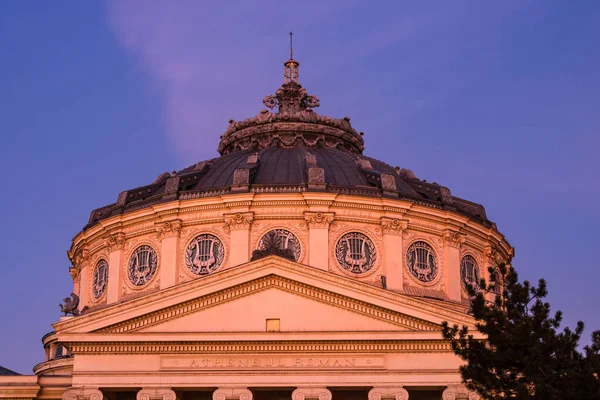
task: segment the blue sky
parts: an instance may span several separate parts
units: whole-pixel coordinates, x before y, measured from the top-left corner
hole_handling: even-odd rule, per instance
[[[0,365],[25,373],[44,358],[40,339],[60,316],[58,304],[72,290],[66,254],[71,238],[85,225],[92,209],[115,201],[120,191],[149,183],[159,175],[216,155],[218,140],[230,118],[239,120],[256,114],[263,106],[260,100],[281,85],[290,29],[295,32],[295,56],[300,62],[300,83],[321,100],[320,114],[351,117],[355,128],[365,132],[366,154],[413,171],[419,178],[449,186],[453,194],[482,204],[516,250],[514,264],[523,279],[547,278],[553,309],[561,309],[569,326],[579,319],[586,321],[586,339],[593,329],[600,329],[600,266],[598,261],[600,213],[599,111],[600,99],[599,3],[595,1],[411,2],[384,1],[222,2],[121,0],[88,2],[67,0],[60,2],[0,1],[0,115],[3,227],[0,231],[0,304],[4,305],[0,333]]]

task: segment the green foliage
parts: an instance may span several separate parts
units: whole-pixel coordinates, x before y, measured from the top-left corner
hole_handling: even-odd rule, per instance
[[[583,353],[578,350],[579,341],[584,328],[583,322],[578,322],[574,331],[567,327],[559,331],[563,313],[559,311],[551,315],[550,304],[543,301],[547,294],[546,283],[542,278],[535,287],[527,281],[520,283],[515,269],[501,265],[496,272],[490,267],[490,284],[481,279],[479,290],[469,287],[472,313],[476,321],[476,328],[488,340],[475,339],[466,326],[460,327],[443,322],[443,336],[451,341],[453,352],[467,363],[459,368],[464,382],[469,389],[480,394],[483,399],[564,400],[600,399],[600,331],[593,332],[591,345],[583,347]]]

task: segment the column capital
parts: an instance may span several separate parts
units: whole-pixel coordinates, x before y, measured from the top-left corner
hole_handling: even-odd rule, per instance
[[[238,388],[232,387],[234,388],[220,388],[214,391],[212,397],[213,400],[252,400],[253,398],[251,391],[246,388]]]
[[[155,224],[157,235],[156,234],[157,239],[161,240],[167,237],[178,237],[182,229],[182,221],[177,219],[169,221],[159,222]]]
[[[254,216],[254,212],[245,212],[241,213],[237,213],[223,214],[225,225],[223,229],[225,233],[229,233],[231,230],[242,229],[248,229],[253,221]]]
[[[400,235],[408,228],[408,221],[406,220],[397,219],[385,217],[380,218],[383,234],[387,234]]]
[[[444,231],[443,238],[445,245],[456,248],[460,248],[460,247],[466,240],[465,235],[461,234],[460,232],[448,229]]]
[[[293,391],[292,396],[292,400],[312,400],[310,399],[319,400],[331,400],[332,396],[331,392],[325,387],[299,387]]]
[[[74,387],[70,387],[63,392],[62,396],[62,400],[103,400],[103,394],[99,389],[95,388]]]
[[[333,221],[336,213],[330,212],[316,212],[304,211],[304,217],[310,229],[311,228],[328,228]]]
[[[442,400],[479,400],[480,396],[476,393],[468,390],[468,389],[461,385],[450,385],[443,391],[442,396]]]
[[[115,233],[111,233],[104,237],[106,246],[109,248],[109,251],[121,250],[124,248],[125,240],[125,234],[121,232],[117,232]]]
[[[156,388],[143,388],[138,392],[136,396],[136,400],[175,400],[176,396],[175,392],[169,388]]]
[[[389,400],[387,399],[396,400],[409,400],[409,395],[407,390],[402,387],[375,387],[369,391],[368,396],[368,400]]]

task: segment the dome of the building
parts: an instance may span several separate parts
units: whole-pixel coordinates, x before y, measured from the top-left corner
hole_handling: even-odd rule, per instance
[[[411,170],[392,166],[363,154],[364,146],[363,133],[358,133],[351,125],[349,117],[338,119],[320,115],[312,109],[320,105],[317,96],[308,95],[306,90],[293,79],[284,83],[275,95],[268,95],[262,102],[272,111],[264,109],[256,116],[238,122],[231,120],[226,132],[222,135],[218,149],[220,157],[199,162],[180,171],[162,174],[151,184],[122,192],[116,202],[93,211],[86,229],[105,218],[176,199],[189,199],[244,192],[263,193],[287,193],[311,191],[320,191],[362,196],[395,198],[459,213],[489,225],[483,206],[451,195],[449,188],[418,179]]]

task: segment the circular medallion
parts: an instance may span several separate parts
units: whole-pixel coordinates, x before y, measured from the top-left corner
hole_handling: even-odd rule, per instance
[[[136,286],[143,286],[153,278],[157,270],[157,255],[154,249],[148,245],[142,245],[136,249],[130,258],[128,268],[128,276],[131,283]]]
[[[301,252],[301,246],[297,237],[290,231],[283,229],[275,229],[266,233],[260,240],[258,244],[258,249],[264,251],[268,250],[270,246],[275,246],[281,250],[289,250],[293,255],[295,261],[299,260]]]
[[[96,300],[101,298],[105,292],[107,287],[108,279],[108,263],[104,259],[100,259],[96,265],[93,276],[93,284],[92,291],[93,295]]]
[[[343,268],[350,272],[357,274],[362,274],[372,269],[375,264],[377,255],[375,246],[369,237],[362,233],[358,232],[350,232],[343,235],[338,241],[335,248],[335,255],[338,262]]]
[[[224,246],[220,239],[211,234],[201,234],[192,240],[186,249],[185,258],[186,265],[190,272],[197,275],[205,275],[213,272],[220,267],[224,259]]]
[[[465,255],[461,261],[461,276],[463,283],[466,288],[469,284],[476,289],[478,288],[479,277],[479,273],[477,263],[474,257],[470,255]]]
[[[432,247],[427,243],[422,241],[418,241],[411,244],[408,249],[406,254],[407,262],[407,266],[411,274],[417,279],[423,282],[431,282],[436,278],[438,270],[437,262],[435,253]]]

